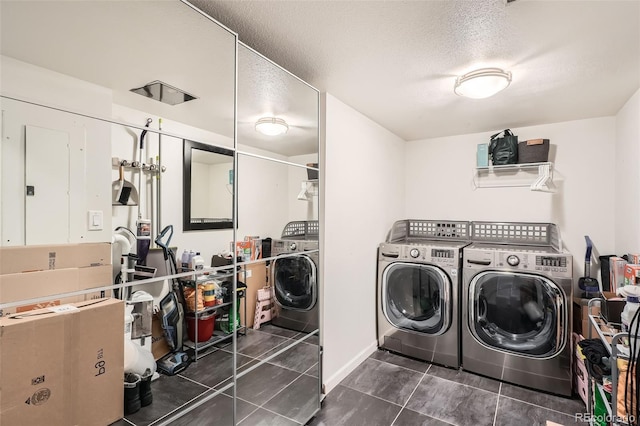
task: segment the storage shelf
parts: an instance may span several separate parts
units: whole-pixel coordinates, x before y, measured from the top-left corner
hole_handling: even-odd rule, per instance
[[[493,188],[516,187],[529,187],[532,191],[555,192],[555,186],[553,183],[553,175],[554,167],[552,162],[543,162],[539,163],[529,163],[481,167],[475,168],[473,179],[474,188]]]
[[[209,306],[199,310],[196,311],[198,312],[190,311],[185,312],[185,315],[191,315],[195,314],[200,315],[210,312],[211,312],[224,307],[230,306],[234,303],[232,302],[225,302],[227,303],[218,304],[213,306]]]
[[[589,327],[588,338],[592,338],[591,333],[591,329],[595,330],[599,338],[603,343],[610,357],[611,363],[611,376],[612,388],[610,401],[606,397],[606,392],[600,384],[596,383],[596,388],[605,403],[608,415],[613,420],[611,424],[617,426],[623,426],[628,424],[618,417],[617,408],[617,396],[618,379],[617,358],[628,359],[628,357],[618,351],[618,344],[624,344],[629,334],[625,332],[619,332],[611,327],[599,314],[597,315],[591,313],[591,308],[597,304],[602,307],[605,302],[602,298],[594,298],[589,301],[588,305],[589,321],[592,327]],[[588,412],[593,414],[593,389],[590,383],[588,387],[588,407],[587,405]],[[589,381],[594,380],[589,376]]]
[[[213,336],[205,342],[193,342],[189,340],[184,341],[184,346],[195,350],[199,352],[204,350],[218,343],[221,343],[233,337],[233,333],[226,333],[220,330],[214,330]],[[236,330],[240,335],[244,335],[246,332],[246,327],[242,326]]]

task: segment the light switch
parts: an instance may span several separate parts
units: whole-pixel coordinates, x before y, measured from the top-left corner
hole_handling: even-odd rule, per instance
[[[91,231],[102,230],[103,228],[103,212],[101,211],[89,211],[89,225],[88,229]]]

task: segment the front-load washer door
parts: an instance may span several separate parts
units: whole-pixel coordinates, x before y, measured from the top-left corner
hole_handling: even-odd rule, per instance
[[[384,315],[391,325],[399,329],[434,335],[439,335],[443,333],[449,328],[451,320],[451,281],[442,270],[435,266],[400,262],[396,262],[387,266],[383,273],[382,280],[382,306]]]
[[[536,358],[546,358],[553,357],[561,351],[566,343],[567,312],[565,295],[555,283],[544,277],[536,275],[516,272],[481,272],[473,278],[470,284],[468,305],[469,309],[468,324],[471,333],[478,342],[484,346],[505,352]]]
[[[303,311],[309,311],[315,306],[317,299],[316,283],[317,269],[315,264],[309,256],[301,254],[293,256],[280,257],[273,261],[272,265],[273,271],[273,282],[275,297],[278,304],[283,307],[289,309]]]

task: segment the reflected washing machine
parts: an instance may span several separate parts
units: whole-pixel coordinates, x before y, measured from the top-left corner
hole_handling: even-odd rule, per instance
[[[308,333],[319,329],[318,283],[319,248],[318,237],[318,221],[297,221],[288,223],[284,229],[281,238],[272,240],[271,256],[274,257],[270,265],[271,271],[270,275],[275,304],[275,315],[271,321],[273,325]]]
[[[473,244],[464,249],[462,305],[462,366],[465,370],[538,390],[569,396],[572,392],[571,359],[572,256],[561,251],[559,234],[556,225],[549,224],[472,222]]]
[[[468,243],[468,222],[454,222],[415,220],[403,220],[395,223],[385,243],[380,244],[378,251],[377,294],[377,335],[379,348],[450,367],[458,368],[460,364],[459,331],[459,303],[462,250]]]

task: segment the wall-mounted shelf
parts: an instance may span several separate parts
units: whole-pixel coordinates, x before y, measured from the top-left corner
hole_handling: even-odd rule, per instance
[[[556,187],[553,183],[553,163],[549,162],[543,162],[541,163],[529,163],[481,167],[474,169],[473,183],[475,188],[523,187],[528,187],[531,191],[551,192],[555,192]]]
[[[318,196],[319,190],[318,179],[314,179],[312,180],[305,180],[301,182],[301,189],[297,197],[298,200],[307,201],[312,201],[314,196]]]

